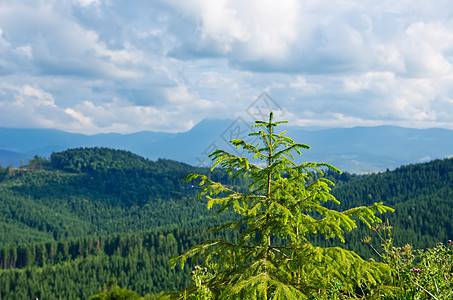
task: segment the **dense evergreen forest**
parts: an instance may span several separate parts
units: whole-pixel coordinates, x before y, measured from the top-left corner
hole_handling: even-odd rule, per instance
[[[209,172],[207,170],[168,160],[150,161],[128,152],[103,148],[75,149],[53,154],[48,162],[37,156],[27,167],[19,169],[3,168],[0,174],[0,228],[4,234],[0,235],[0,245],[50,241],[82,236],[99,235],[142,231],[164,226],[189,223],[209,216],[205,210],[205,204],[195,200],[193,196],[197,193],[197,186],[183,182],[184,177],[191,172]],[[209,175],[225,183],[228,179],[223,172],[213,172]]]
[[[333,173],[327,174],[336,184],[331,193],[342,203],[336,209],[343,210],[348,208],[380,202],[395,209],[394,213],[388,213],[381,217],[394,227],[396,243],[401,246],[408,243],[419,249],[433,246],[439,242],[445,243],[453,238],[453,223],[451,217],[453,213],[453,159],[436,160],[426,163],[403,166],[392,171],[361,176],[344,173],[340,175]],[[359,253],[364,257],[373,257],[374,253],[368,245],[361,242],[362,238],[367,235],[374,236],[367,227],[359,225],[359,229],[346,234],[346,247]],[[319,241],[324,244],[339,244],[334,242]]]
[[[151,161],[125,151],[102,148],[80,148],[52,154],[49,160],[37,157],[20,169],[0,168],[0,288],[0,299],[87,299],[112,279],[121,287],[131,289],[142,295],[184,288],[189,282],[190,263],[184,270],[170,269],[167,261],[208,237],[207,229],[232,218],[231,212],[214,218],[206,209],[206,203],[193,197],[198,193],[198,185],[182,180],[190,173],[205,174],[214,180],[228,184],[238,189],[245,189],[247,183],[240,179],[230,181],[224,172],[199,168],[169,160]],[[452,237],[453,193],[453,159],[446,159],[402,167],[395,170],[377,174],[362,175],[327,173],[327,177],[336,183],[331,193],[341,202],[338,210],[381,202],[394,208],[396,212],[383,215],[395,229],[395,240],[399,244],[411,243],[417,248],[433,247],[437,242],[445,242]],[[362,227],[344,236],[347,242],[344,246],[367,258],[373,255],[369,246],[361,242],[362,237],[373,234],[368,228]],[[322,236],[315,242],[326,245]]]
[[[0,299],[87,299],[98,292],[99,288],[111,280],[118,284],[123,288],[127,288],[136,292],[141,295],[154,295],[164,291],[180,290],[190,283],[191,264],[187,265],[184,270],[178,268],[170,269],[169,260],[195,244],[213,236],[206,231],[199,229],[208,227],[213,224],[198,223],[191,226],[185,226],[181,228],[99,237],[82,237],[66,241],[29,244],[2,248],[0,252],[0,284]]]

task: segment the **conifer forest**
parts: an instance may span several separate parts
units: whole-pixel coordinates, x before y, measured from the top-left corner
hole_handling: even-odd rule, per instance
[[[307,162],[297,165],[293,158],[311,150],[301,141],[294,141],[283,132],[271,114],[268,120],[257,121],[251,133],[258,139],[255,145],[238,139],[230,142],[247,153],[243,158],[220,148],[211,154],[213,168],[196,167],[167,159],[152,161],[126,151],[106,148],[77,148],[54,153],[48,158],[36,157],[20,168],[0,166],[0,299],[453,299],[453,158],[403,166],[385,172],[359,175],[342,172],[327,162]]]

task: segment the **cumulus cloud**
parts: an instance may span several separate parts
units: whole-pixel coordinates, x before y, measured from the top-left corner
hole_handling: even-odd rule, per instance
[[[274,60],[279,61],[284,60],[285,56],[289,54],[291,47],[296,40],[299,27],[300,2],[296,0],[287,0],[279,2],[277,6],[274,1],[267,0],[261,1],[254,0],[250,1],[224,0],[215,2],[198,0],[193,0],[182,3],[178,1],[172,1],[174,7],[178,9],[196,25],[195,29],[190,36],[182,40],[182,47],[185,48],[189,44],[194,46],[187,51],[202,55],[206,53],[217,56],[227,56],[239,61]]]
[[[48,93],[39,88],[28,85],[18,86],[14,86],[6,84],[0,84],[0,117],[1,121],[0,126],[11,127],[10,125],[22,127],[31,127],[58,128],[62,126],[66,123],[73,125],[73,120],[70,116],[66,115],[64,111],[55,105],[54,98]]]
[[[97,32],[86,28],[81,24],[77,23],[69,14],[68,10],[52,6],[49,4],[33,7],[21,4],[9,6],[7,10],[0,10],[0,18],[8,33],[10,43],[16,46],[19,51],[26,54],[28,58],[33,58],[36,73],[43,74],[57,74],[83,76],[95,76],[125,78],[143,76],[141,67],[146,61],[144,55],[135,47],[126,41],[117,49],[110,49],[105,42],[101,41]]]
[[[230,0],[146,1],[136,0],[128,2],[93,0],[36,0],[32,1],[1,1],[0,7],[0,125],[56,128],[76,132],[131,132],[145,130],[178,132],[186,130],[204,118],[234,118],[245,113],[248,106],[265,90],[286,112],[285,117],[295,124],[323,126],[344,126],[389,124],[413,127],[453,127],[451,116],[453,109],[453,23],[449,14],[453,8],[453,4],[447,0],[421,1],[324,0],[310,1]]]

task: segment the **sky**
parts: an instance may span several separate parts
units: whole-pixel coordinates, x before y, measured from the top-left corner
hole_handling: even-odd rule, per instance
[[[0,127],[51,128],[87,134],[114,132],[127,133],[142,131],[181,132],[189,130],[203,119],[219,119],[252,118],[249,109],[267,103],[281,110],[282,118],[297,126],[345,127],[389,125],[417,128],[453,128],[453,2],[449,0],[278,0],[135,0],[125,1],[103,0],[0,0]]]

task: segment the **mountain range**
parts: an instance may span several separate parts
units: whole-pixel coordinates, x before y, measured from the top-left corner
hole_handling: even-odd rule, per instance
[[[144,131],[130,134],[121,134],[115,133],[88,135],[67,132],[51,129],[0,128],[0,165],[18,167],[37,155],[48,158],[51,153],[73,148],[86,147],[106,147],[130,151],[134,153],[153,160],[164,158],[187,163],[196,166],[206,166],[211,163],[208,154],[217,148],[226,149],[246,156],[226,141],[240,137],[248,142],[256,142],[246,134],[251,131],[251,125],[239,118],[235,120],[218,120],[210,119],[204,120],[187,132],[177,133],[168,133]],[[343,171],[354,173],[378,172],[396,168],[403,165],[428,161],[453,156],[453,130],[436,128],[426,129],[419,129],[390,126],[317,129],[293,126],[278,126],[288,131],[287,136],[297,142],[309,145],[311,149],[302,153],[301,159],[305,161],[328,162]]]

